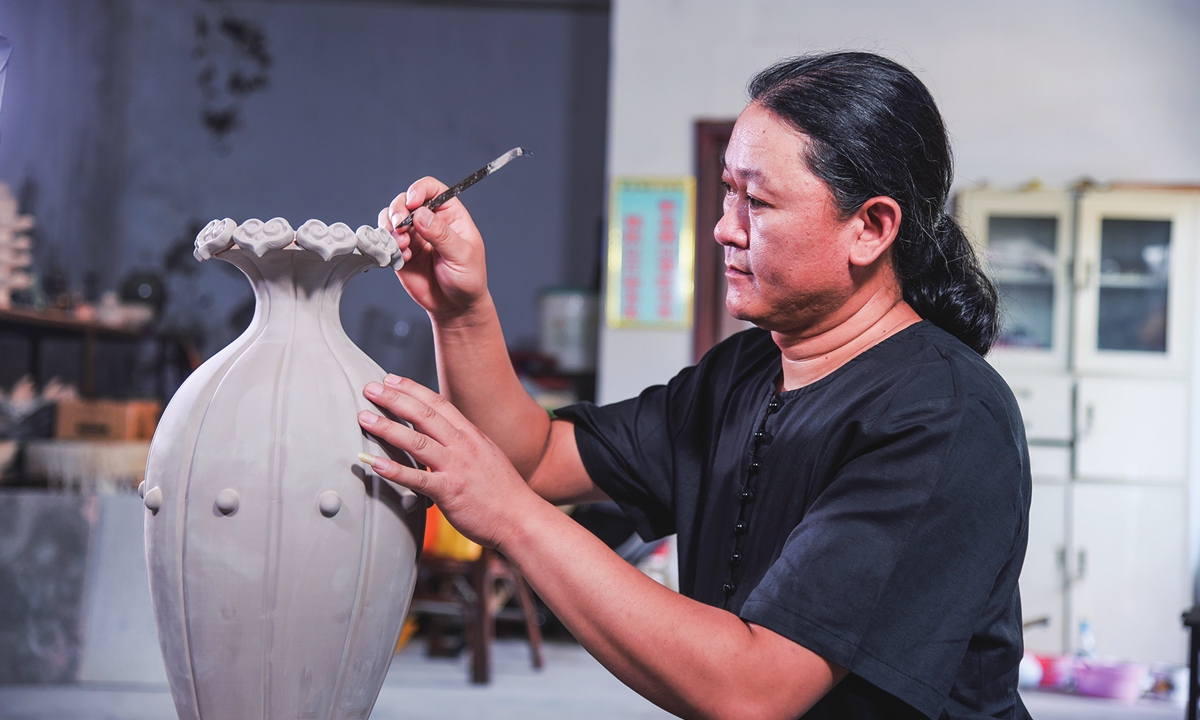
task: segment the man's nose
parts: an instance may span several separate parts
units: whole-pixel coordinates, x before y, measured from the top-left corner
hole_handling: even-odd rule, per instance
[[[732,203],[725,211],[714,228],[714,238],[720,245],[727,246],[746,247],[747,232],[739,216],[737,203]]]

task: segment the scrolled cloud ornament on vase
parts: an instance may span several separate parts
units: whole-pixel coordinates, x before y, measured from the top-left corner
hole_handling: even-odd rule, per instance
[[[353,252],[356,248],[357,238],[354,232],[345,223],[337,222],[330,226],[319,220],[311,219],[303,224],[296,232],[296,242],[304,249],[318,254],[322,259],[327,261],[332,257]]]
[[[363,254],[375,259],[380,266],[392,265],[394,270],[400,270],[404,262],[398,246],[391,234],[383,230],[363,225],[356,230],[357,249]]]
[[[233,245],[233,234],[237,227],[236,223],[231,219],[227,218],[223,220],[212,220],[201,231],[196,238],[194,256],[197,260],[202,261],[208,260],[216,254],[227,249]]]
[[[286,220],[213,220],[196,238],[195,257],[223,259],[239,268],[250,280],[257,299],[251,327],[189,376],[166,408],[152,444],[143,488],[147,558],[156,623],[178,716],[186,720],[297,718],[367,718],[383,681],[412,595],[423,532],[425,504],[419,497],[380,478],[356,458],[361,451],[412,465],[411,457],[383,447],[359,429],[356,417],[362,409],[378,410],[361,395],[363,385],[383,378],[385,372],[351,342],[340,324],[339,306],[343,285],[357,273],[391,264],[400,252],[391,234],[310,220],[295,231]]]
[[[257,219],[249,220],[237,227],[233,234],[233,239],[239,247],[252,251],[255,255],[261,258],[267,251],[281,249],[291,244],[295,238],[295,234],[289,222],[281,217],[277,217],[265,222]]]

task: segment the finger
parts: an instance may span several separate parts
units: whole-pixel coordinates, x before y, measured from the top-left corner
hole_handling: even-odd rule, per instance
[[[446,448],[428,435],[414,429],[403,423],[393,421],[365,409],[358,414],[359,424],[364,430],[396,448],[409,453],[416,461],[435,469],[441,466],[446,457]]]
[[[386,387],[377,383],[369,383],[364,389],[364,395],[373,402],[385,408],[399,418],[410,422],[419,434],[423,434],[443,446],[461,444],[462,434],[458,427],[450,422],[445,416],[432,406],[409,394],[401,392],[393,387]]]
[[[391,206],[391,219],[393,226],[397,226],[407,218],[409,214],[413,214],[415,223],[420,208],[431,199],[448,189],[446,184],[432,177],[425,177],[416,182],[403,194],[405,199],[404,204]],[[456,198],[452,198],[437,208],[436,213],[447,224],[465,221],[470,222],[470,217],[464,205]]]
[[[441,212],[435,213],[423,207],[418,207],[413,214],[413,223],[412,227],[414,239],[421,240],[429,247],[437,251],[441,258],[453,265],[465,266],[470,265],[473,257],[473,249],[448,223]]]
[[[359,453],[359,460],[368,464],[376,474],[389,481],[411,490],[433,497],[438,494],[440,487],[438,479],[434,473],[393,461],[385,457],[371,455],[367,453]]]
[[[408,212],[407,203],[410,194],[406,191],[397,195],[388,206],[389,216],[399,214],[406,216]],[[393,228],[398,221],[392,221]]]
[[[435,178],[426,176],[413,183],[405,193],[406,199],[403,205],[393,208],[393,212],[402,212],[406,214],[449,188],[446,184]]]
[[[389,373],[384,377],[384,385],[411,396],[434,409],[458,429],[474,426],[449,400],[425,386],[411,379],[402,377]]]

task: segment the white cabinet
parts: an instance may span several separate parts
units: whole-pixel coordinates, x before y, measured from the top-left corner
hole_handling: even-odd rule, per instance
[[[1067,368],[1071,307],[1069,271],[1072,254],[1072,195],[1066,192],[1041,190],[1014,192],[983,189],[963,192],[958,196],[958,214],[964,229],[980,250],[988,270],[1000,290],[1003,326],[996,351],[1012,368],[1050,370]]]
[[[1073,487],[1075,560],[1079,577],[1071,589],[1073,616],[1090,620],[1099,652],[1135,660],[1185,662],[1187,637],[1179,615],[1191,604],[1184,538],[1186,531],[1186,508],[1182,486],[1165,486],[1088,483],[1078,483]]]
[[[1082,481],[1109,481],[1136,484],[1183,484],[1187,472],[1188,386],[1187,381],[1134,378],[1099,378],[1084,376],[1079,378],[1077,388],[1077,431],[1075,455],[1075,477]]]
[[[1021,410],[1027,436],[1041,442],[1069,443],[1073,436],[1073,407],[1072,398],[1074,379],[1064,372],[1043,372],[1039,373],[1010,371],[1005,376]]]
[[[1192,312],[1196,273],[1194,258],[1197,239],[1197,201],[1194,195],[1157,192],[1116,191],[1082,194],[1079,203],[1079,239],[1075,273],[1077,291],[1077,316],[1076,368],[1085,373],[1184,377],[1188,374],[1192,336]]]
[[[1066,510],[1066,485],[1046,482],[1036,482],[1033,487],[1029,524],[1029,543],[1020,581],[1021,600],[1024,620],[1029,626],[1025,633],[1026,649],[1037,653],[1056,654],[1061,651],[1064,625],[1063,578],[1060,567],[1063,560]]]
[[[1048,623],[1026,630],[1027,647],[1040,652],[1075,651],[1078,622],[1090,620],[1100,654],[1137,660],[1184,662],[1186,641],[1179,614],[1191,604],[1192,568],[1200,555],[1190,543],[1200,528],[1188,505],[1200,481],[1190,449],[1200,440],[1194,401],[1196,341],[1197,244],[1200,240],[1200,191],[1164,189],[1088,189],[1068,191],[971,189],[958,195],[958,217],[981,252],[1001,295],[1002,337],[988,358],[1010,384],[1021,408],[1029,441],[1034,483],[1030,521],[1030,539],[1021,584],[1026,621],[1047,618]]]

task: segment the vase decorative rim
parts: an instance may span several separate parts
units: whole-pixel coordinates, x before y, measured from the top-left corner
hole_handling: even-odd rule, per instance
[[[235,245],[260,257],[270,251],[287,249],[313,252],[326,261],[339,255],[357,254],[372,258],[381,268],[390,265],[398,271],[404,262],[398,244],[389,232],[365,224],[354,230],[340,221],[329,225],[320,220],[310,219],[294,231],[287,219],[276,217],[266,222],[253,217],[239,225],[230,218],[212,220],[197,234],[193,256],[200,261],[205,261]]]

